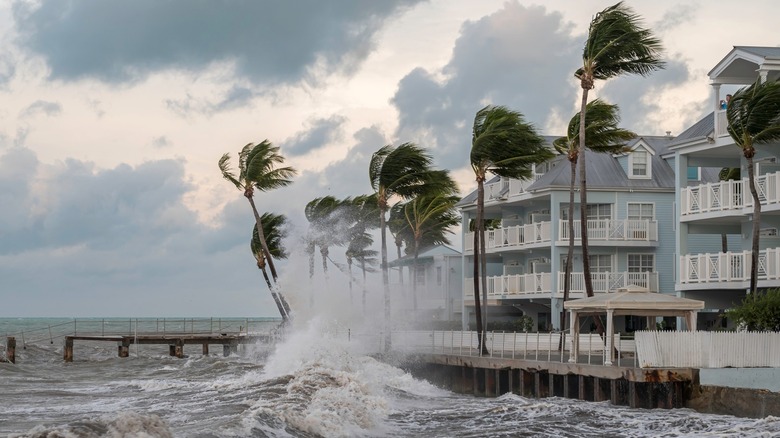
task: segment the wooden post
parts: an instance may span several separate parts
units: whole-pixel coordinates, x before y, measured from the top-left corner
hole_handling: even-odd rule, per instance
[[[15,337],[7,337],[6,354],[6,360],[11,363],[15,363],[15,356],[16,342]]]
[[[66,337],[65,340],[65,344],[63,353],[63,357],[65,362],[72,362],[73,360],[73,348],[74,342],[72,337]]]
[[[130,343],[129,340],[125,339],[118,344],[118,357],[123,358],[129,357],[129,347]]]
[[[175,356],[178,358],[182,358],[184,357],[183,348],[184,347],[184,343],[183,339],[177,339],[175,345]]]
[[[169,354],[170,356],[174,356],[176,355],[175,346],[174,344],[169,344]]]
[[[231,352],[231,347],[228,343],[224,343],[226,344],[223,344],[223,356],[226,357],[230,356]]]
[[[202,354],[206,356],[209,355],[209,344],[206,342],[205,341],[202,345]]]

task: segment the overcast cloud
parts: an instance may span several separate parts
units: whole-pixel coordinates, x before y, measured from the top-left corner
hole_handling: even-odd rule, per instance
[[[614,2],[529,1],[509,0],[286,1],[196,2],[183,0],[18,2],[0,5],[0,246],[0,298],[15,305],[0,307],[0,316],[225,316],[268,316],[277,314],[247,247],[253,219],[247,200],[217,172],[217,158],[250,142],[270,139],[299,173],[290,187],[257,195],[258,209],[287,215],[290,220],[289,250],[297,255],[307,226],[302,209],[313,198],[329,195],[341,198],[369,193],[368,161],[382,145],[413,141],[429,149],[438,167],[452,169],[465,195],[474,183],[468,164],[472,118],[486,104],[501,104],[520,111],[545,135],[559,135],[577,108],[580,90],[572,74],[578,65],[587,24],[595,12]],[[667,68],[646,78],[628,77],[597,84],[591,95],[620,105],[624,126],[643,134],[678,133],[703,115],[711,98],[706,74],[735,44],[777,46],[780,40],[772,31],[780,5],[768,0],[757,1],[754,8],[735,8],[731,1],[629,2],[657,32],[666,47]],[[282,275],[308,292],[305,262],[281,262]],[[343,259],[343,248],[333,248],[334,259]]]

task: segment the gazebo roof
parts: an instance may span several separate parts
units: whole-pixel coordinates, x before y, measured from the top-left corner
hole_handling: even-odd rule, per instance
[[[699,300],[693,300],[660,293],[649,292],[646,288],[631,285],[626,288],[622,288],[613,293],[602,294],[592,297],[564,302],[564,309],[596,312],[610,310],[636,310],[644,312],[657,310],[661,312],[666,311],[684,311],[699,310],[704,308],[704,302]]]

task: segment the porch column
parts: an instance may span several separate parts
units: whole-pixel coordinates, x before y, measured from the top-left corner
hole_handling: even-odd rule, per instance
[[[571,344],[572,346],[570,353],[569,362],[572,363],[576,363],[578,359],[579,339],[579,313],[572,310],[570,313],[569,318],[571,326],[570,327]]]
[[[612,365],[613,347],[614,326],[613,321],[613,317],[614,311],[611,309],[607,309],[607,335],[605,357],[604,365]]]
[[[715,112],[717,113],[717,111],[721,110],[720,105],[720,91],[721,85],[719,84],[710,84],[713,88],[713,102],[714,106],[713,107]],[[717,118],[717,115],[714,116]]]

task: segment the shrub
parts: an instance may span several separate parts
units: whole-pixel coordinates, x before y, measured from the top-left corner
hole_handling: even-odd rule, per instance
[[[769,289],[752,294],[748,294],[743,300],[741,304],[726,312],[726,316],[731,319],[737,327],[744,328],[750,331],[780,331],[780,289]]]

